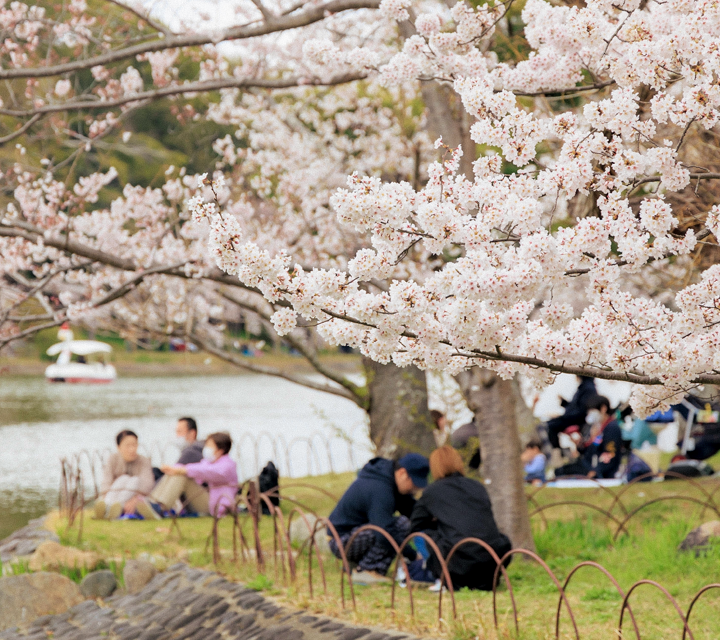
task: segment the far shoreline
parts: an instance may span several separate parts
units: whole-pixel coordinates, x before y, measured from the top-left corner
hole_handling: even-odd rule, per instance
[[[114,351],[112,362],[120,377],[198,376],[241,375],[264,375],[237,366],[205,353],[137,351],[130,352]],[[269,352],[256,357],[243,357],[239,354],[232,354],[247,361],[251,365],[256,365],[278,369],[284,373],[289,373],[310,375],[316,372],[303,357],[282,353]],[[46,368],[51,362],[37,358],[2,356],[0,360],[0,379],[43,376]],[[344,374],[361,374],[360,356],[354,354],[331,353],[320,355],[321,362]]]

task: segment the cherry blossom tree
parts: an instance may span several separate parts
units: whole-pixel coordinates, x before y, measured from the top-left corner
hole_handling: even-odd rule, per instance
[[[477,364],[506,381],[521,372],[542,387],[559,371],[635,383],[632,404],[640,416],[668,406],[697,385],[720,383],[717,243],[718,221],[716,156],[699,151],[716,141],[720,90],[717,84],[720,7],[711,0],[587,0],[583,6],[528,0],[521,11],[529,53],[516,60],[499,59],[496,46],[512,1],[473,6],[460,2],[447,11],[437,7],[412,7],[405,0],[384,0],[380,11],[415,30],[395,55],[368,47],[363,54],[331,40],[306,42],[305,55],[327,73],[375,70],[374,80],[384,86],[438,80],[451,86],[472,121],[468,132],[478,156],[469,175],[461,166],[468,147],[447,148],[444,161],[432,163],[423,186],[354,173],[330,201],[339,223],[371,237],[371,247],[360,249],[344,269],[309,269],[291,254],[274,251],[246,239],[235,217],[215,202],[190,201],[195,219],[210,226],[211,246],[219,268],[258,289],[279,308],[272,317],[279,334],[291,332],[299,320],[318,323],[319,333],[330,343],[352,345],[373,360],[461,374]],[[414,263],[415,273],[399,274],[403,261]]]
[[[470,136],[487,151],[473,164],[473,177],[458,173],[463,149],[448,149],[445,161],[430,165],[428,182],[420,187],[354,173],[331,200],[340,223],[370,235],[373,249],[360,249],[344,269],[307,269],[289,256],[246,242],[234,216],[194,198],[189,205],[197,220],[209,219],[213,252],[220,268],[286,305],[273,316],[280,333],[291,331],[299,317],[324,323],[318,329],[329,342],[356,346],[373,359],[460,372],[477,362],[507,378],[521,370],[542,386],[559,371],[638,383],[632,401],[641,414],[665,406],[698,384],[719,382],[714,344],[717,339],[716,265],[692,272],[691,282],[675,291],[672,300],[658,301],[638,292],[633,275],[650,265],[684,266],[710,242],[718,228],[718,207],[712,205],[690,226],[667,197],[719,176],[702,165],[688,165],[683,159],[690,130],[712,132],[717,122],[720,93],[716,80],[716,42],[720,10],[714,2],[588,1],[586,8],[555,6],[543,0],[528,0],[522,15],[533,54],[511,66],[483,53],[482,41],[493,36],[503,5],[472,8],[459,2],[452,11],[453,22],[444,24],[436,13],[421,14],[414,22],[420,34],[406,40],[403,51],[377,64],[378,82],[391,85],[417,78],[446,78],[474,119]],[[306,50],[336,68],[353,68],[353,53],[329,44],[310,43]],[[431,263],[434,257],[450,254],[441,268],[398,279],[394,272],[411,251],[424,252],[413,264]],[[590,211],[581,217],[568,217],[569,206],[577,198],[594,200]],[[410,18],[404,2],[385,2],[386,8],[398,21]],[[578,312],[563,293],[577,294],[576,279],[581,279],[585,299]],[[389,281],[388,291],[375,291],[363,285],[374,280]]]
[[[720,10],[712,0],[587,0],[583,3],[509,0],[482,4],[360,0],[238,2],[221,22],[190,7],[185,21],[109,1],[90,7],[77,0],[63,7],[16,3],[0,8],[4,135],[6,203],[0,225],[3,285],[0,346],[67,319],[192,337],[210,351],[247,368],[283,376],[226,351],[221,330],[224,308],[239,308],[268,322],[323,375],[323,383],[297,379],[372,409],[367,390],[321,363],[308,331],[330,344],[350,345],[388,372],[407,368],[420,383],[427,368],[455,374],[479,420],[486,476],[499,519],[516,544],[531,544],[518,457],[516,375],[523,374],[541,388],[559,371],[634,382],[633,406],[641,415],[669,404],[697,385],[720,382],[718,362],[717,182],[720,177],[717,138]],[[203,120],[225,129],[213,142],[219,163],[193,174],[171,167],[152,185],[121,184],[121,195],[106,197],[119,180],[111,164],[84,171],[97,149],[132,143],[132,115],[158,101],[168,101],[180,126]],[[62,153],[50,144],[63,139]]]
[[[322,382],[263,365],[228,351],[221,331],[224,310],[235,307],[268,323],[275,310],[256,290],[219,271],[208,252],[206,236],[189,227],[184,202],[197,193],[211,194],[207,186],[183,169],[168,168],[160,187],[123,184],[114,167],[84,176],[78,168],[97,150],[109,146],[131,154],[133,116],[152,102],[169,99],[181,125],[203,118],[233,131],[212,144],[220,158],[216,170],[227,173],[229,186],[243,195],[230,204],[249,235],[280,250],[291,246],[307,264],[346,267],[345,257],[366,243],[357,233],[335,233],[328,199],[352,171],[418,181],[433,147],[418,126],[422,119],[413,90],[380,89],[352,83],[366,72],[317,73],[302,58],[303,39],[287,34],[301,27],[315,35],[342,32],[347,42],[363,42],[370,26],[381,40],[393,27],[389,20],[380,31],[358,8],[375,8],[374,3],[239,4],[235,12],[236,27],[202,24],[166,26],[139,10],[112,4],[106,16],[81,2],[71,4],[69,11],[16,4],[4,14],[12,39],[6,43],[10,68],[0,73],[17,90],[5,96],[1,114],[16,121],[3,140],[7,145],[17,140],[17,160],[6,172],[6,189],[13,196],[0,227],[4,251],[3,272],[9,299],[0,318],[1,346],[68,319],[130,335],[183,335],[242,368],[277,376],[350,399],[370,413],[371,433],[380,453],[387,454],[407,445],[429,451],[432,442],[424,372],[417,369],[410,375],[391,366],[375,371],[370,389],[323,365],[309,336],[312,325],[285,338],[324,377]],[[48,139],[59,130],[69,139],[72,152],[63,154],[31,143]],[[391,397],[391,389],[405,398],[392,415],[387,403],[371,402],[381,390]],[[108,185],[122,184],[122,195],[104,207]],[[213,196],[225,202],[231,189],[222,187]],[[403,443],[420,422],[422,433]],[[192,99],[198,92],[210,97],[200,104]],[[391,384],[379,373],[394,370]],[[336,92],[320,93],[317,87],[336,87]]]

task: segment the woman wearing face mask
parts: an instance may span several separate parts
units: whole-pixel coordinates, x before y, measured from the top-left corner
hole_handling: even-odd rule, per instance
[[[181,492],[186,495],[187,501],[198,514],[206,514],[222,516],[234,507],[238,483],[236,463],[228,455],[232,445],[231,437],[227,433],[219,432],[208,435],[203,450],[203,458],[200,462],[181,465],[166,465],[160,468],[168,479],[165,484],[175,483],[182,484]],[[148,517],[160,518],[158,511],[166,511],[175,506],[164,503],[163,496],[165,487],[161,487],[161,481],[151,495],[151,499],[158,505],[148,512]],[[204,489],[201,484],[207,484],[209,490]]]
[[[589,399],[586,421],[590,428],[589,438],[583,443],[579,445],[577,450],[574,454],[576,460],[555,470],[555,476],[581,476],[602,479],[615,477],[620,464],[622,445],[622,433],[617,421],[613,419],[608,398],[599,395]]]

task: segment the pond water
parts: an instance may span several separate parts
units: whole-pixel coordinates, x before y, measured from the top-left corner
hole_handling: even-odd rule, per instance
[[[232,454],[238,463],[238,472],[242,479],[255,475],[268,460],[274,460],[282,475],[297,476],[355,469],[371,456],[364,413],[351,402],[340,397],[308,389],[277,378],[251,375],[236,376],[121,378],[107,386],[49,384],[42,378],[0,376],[0,538],[56,505],[61,476],[60,458],[69,458],[83,451],[100,452],[114,449],[114,434],[123,429],[133,429],[139,436],[142,453],[151,456],[154,465],[174,461],[179,453],[173,442],[176,419],[187,414],[197,420],[201,435],[221,430],[230,432],[235,442]],[[86,455],[82,460],[87,484],[92,486],[92,475]]]

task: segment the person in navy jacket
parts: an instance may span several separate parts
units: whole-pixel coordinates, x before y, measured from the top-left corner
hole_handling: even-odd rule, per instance
[[[347,547],[350,538],[363,525],[372,524],[382,528],[400,545],[410,531],[410,516],[415,502],[411,494],[427,486],[429,467],[428,459],[420,454],[409,453],[396,462],[381,458],[373,458],[359,471],[357,479],[352,483],[329,516],[329,521],[334,526],[346,551],[348,562],[358,565],[352,573],[353,583],[368,584],[387,581],[386,574],[395,556],[392,546],[382,534],[369,530],[361,531],[355,536],[351,545]],[[341,557],[336,541],[328,529],[330,549],[337,557]],[[416,558],[416,552],[407,545],[405,554],[410,561]]]

